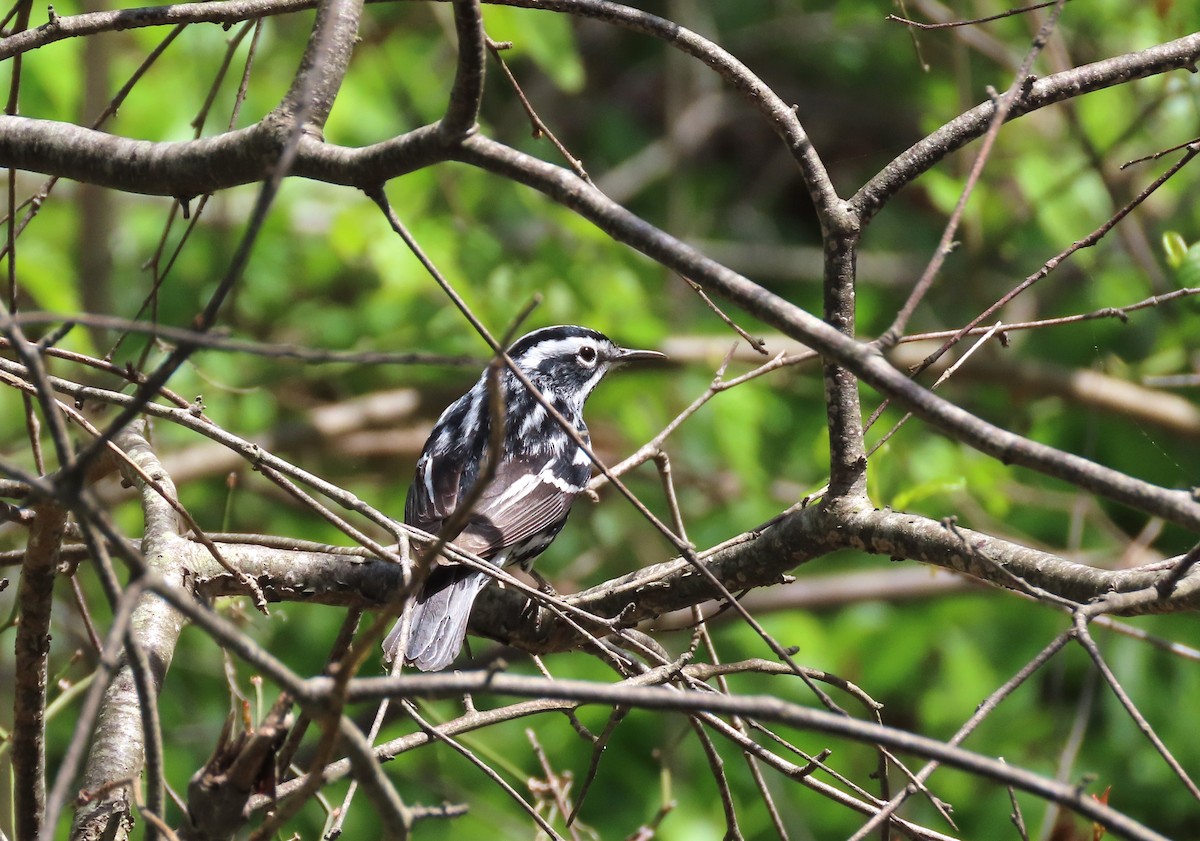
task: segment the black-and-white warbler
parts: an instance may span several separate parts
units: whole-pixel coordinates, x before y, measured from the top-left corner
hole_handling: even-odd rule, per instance
[[[479,496],[454,546],[501,566],[519,562],[526,570],[562,529],[576,496],[583,491],[591,475],[590,459],[509,369],[499,377],[505,405],[504,443],[494,478]],[[488,376],[486,370],[477,383],[442,413],[423,448],[405,506],[405,523],[435,535],[478,479],[487,452],[489,435]],[[623,349],[595,330],[577,326],[558,326],[536,330],[519,339],[507,353],[552,406],[589,441],[582,409],[587,398],[608,371],[629,361],[666,358],[659,352]],[[461,649],[474,599],[491,578],[486,573],[440,559],[383,643],[385,663],[396,659],[405,623],[409,629],[403,657],[424,672],[446,668]]]

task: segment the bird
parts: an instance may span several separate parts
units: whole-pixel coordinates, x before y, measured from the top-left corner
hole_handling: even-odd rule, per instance
[[[591,476],[591,459],[509,368],[503,367],[499,382],[504,403],[504,435],[494,476],[478,496],[452,545],[501,567],[519,562],[526,571],[562,530],[574,500],[585,488]],[[490,423],[488,373],[486,369],[472,388],[443,411],[423,447],[406,500],[403,522],[435,536],[478,481],[488,455]],[[584,403],[606,374],[625,363],[667,358],[657,351],[625,349],[595,330],[573,324],[542,328],[522,336],[508,350],[508,357],[587,444],[590,440],[583,416]],[[399,654],[406,622],[409,630],[403,653],[404,661],[426,672],[447,668],[461,650],[473,602],[492,577],[485,572],[438,558],[421,589],[410,598],[383,644],[385,664],[392,665]]]

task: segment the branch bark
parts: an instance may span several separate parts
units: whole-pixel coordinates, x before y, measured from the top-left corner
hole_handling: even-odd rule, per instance
[[[846,548],[939,566],[1000,587],[1020,590],[1019,581],[1079,605],[1113,594],[1142,592],[1157,585],[1173,566],[1170,560],[1129,569],[1099,569],[946,522],[867,506],[830,513],[813,507],[788,514],[775,523],[701,555],[701,560],[731,592],[778,584],[795,566]],[[188,585],[205,598],[250,594],[244,576],[253,578],[269,601],[305,601],[337,606],[382,607],[404,584],[399,564],[339,553],[222,543],[222,554],[238,574],[222,569],[200,544],[180,541],[178,553],[189,573]],[[677,557],[564,597],[565,603],[604,619],[620,618],[623,625],[634,625],[720,596],[686,559]],[[537,653],[565,651],[592,643],[546,607],[531,608],[524,594],[491,586],[481,594],[472,617],[473,632]],[[1166,598],[1138,601],[1117,612],[1127,615],[1189,611],[1200,608],[1200,570],[1192,570]]]
[[[155,706],[184,621],[182,615],[157,596],[146,592],[137,602],[132,614],[125,658],[105,692],[83,778],[84,791],[102,793],[77,808],[71,838],[127,837],[132,825],[132,802],[129,785],[135,785],[147,758],[147,748],[158,736],[153,731],[157,720]],[[176,512],[133,471],[127,471],[126,479],[140,486],[145,523],[143,549],[147,567],[182,588],[186,580],[177,549],[182,542]],[[174,498],[175,486],[163,471],[145,435],[145,421],[137,421],[118,433],[114,440],[138,466]],[[157,769],[157,781],[152,773],[151,788],[161,784],[161,769]],[[162,798],[151,795],[151,810]]]
[[[1113,57],[1034,80],[1007,114],[1008,121],[1053,104],[1134,80],[1179,69],[1195,72],[1200,56],[1200,32],[1140,51]],[[958,149],[985,134],[998,104],[989,100],[962,114],[923,138],[895,159],[860,188],[849,202],[864,225],[900,190]]]
[[[1140,593],[1153,588],[1172,568],[1169,561],[1128,570],[1102,570],[951,524],[915,515],[863,507],[829,513],[816,508],[793,512],[772,525],[701,556],[702,561],[731,592],[778,584],[790,569],[833,551],[850,548],[895,559],[911,559],[959,572],[996,586],[1020,590],[1019,581],[1080,605],[1116,593]],[[708,582],[683,558],[648,567],[564,598],[572,606],[628,626],[719,597]],[[523,594],[491,587],[478,598],[470,627],[475,633],[504,641],[531,652],[546,653],[587,646],[591,643],[545,607],[532,608]],[[1170,601],[1140,600],[1117,612],[1128,615],[1200,609],[1200,571],[1187,575],[1188,586],[1173,593]],[[602,633],[602,625],[590,629]]]
[[[318,138],[323,138],[323,129],[348,68],[357,36],[364,0],[325,0],[319,3],[314,26],[299,67],[286,94],[275,112],[281,124],[289,125],[302,114],[305,134]]]
[[[16,631],[12,751],[13,799],[17,841],[34,841],[41,831],[46,804],[45,710],[53,587],[60,548],[66,525],[66,511],[53,501],[37,504],[25,554],[17,599],[21,610]]]

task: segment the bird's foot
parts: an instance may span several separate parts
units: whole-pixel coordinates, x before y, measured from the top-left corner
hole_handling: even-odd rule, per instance
[[[531,569],[527,571],[530,576],[537,584],[539,591],[547,595],[557,597],[558,593],[548,580],[535,570]]]

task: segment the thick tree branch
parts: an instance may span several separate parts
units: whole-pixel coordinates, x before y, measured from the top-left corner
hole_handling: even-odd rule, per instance
[[[823,363],[823,373],[830,458],[829,489],[822,505],[837,504],[844,499],[865,498],[867,486],[867,463],[858,379],[852,372],[831,358]],[[857,244],[857,233],[854,227],[842,226],[825,232],[824,315],[826,322],[847,337],[853,339],[855,335],[856,297],[855,261]]]
[[[1012,589],[1018,580],[1080,605],[1114,593],[1140,592],[1155,586],[1170,569],[1170,561],[1122,570],[1099,569],[941,521],[910,514],[864,507],[831,513],[812,508],[788,514],[777,523],[701,555],[701,560],[731,592],[776,584],[794,567],[831,552],[847,549],[919,561],[966,574],[979,581]],[[340,553],[290,550],[249,544],[222,544],[222,555],[240,574],[234,575],[218,565],[201,545],[184,541],[179,549],[189,571],[188,584],[204,597],[250,594],[242,576],[252,577],[269,601],[308,601],[332,606],[382,607],[403,584],[401,568],[395,563]],[[572,606],[608,620],[617,617],[629,625],[720,597],[684,558],[646,567],[564,598]],[[562,651],[591,643],[548,608],[531,609],[524,594],[491,586],[478,600],[471,624],[475,632],[538,653]],[[1192,571],[1167,598],[1135,603],[1121,613],[1136,614],[1186,611],[1200,609],[1200,571]]]
[[[276,110],[283,123],[289,125],[298,115],[303,115],[304,131],[307,135],[320,137],[349,65],[357,35],[364,0],[323,0],[318,6],[316,19],[298,70],[287,93]]]
[[[455,75],[446,112],[438,126],[440,134],[450,142],[471,134],[475,131],[484,88],[486,58],[485,37],[479,0],[452,0],[455,27],[458,38],[458,55]]]
[[[463,143],[456,155],[463,161],[529,185],[584,216],[615,239],[625,243],[683,275],[726,296],[752,314],[850,370],[861,379],[955,439],[1009,464],[1021,465],[1064,480],[1086,490],[1200,531],[1200,506],[1189,492],[1164,489],[1088,460],[1030,440],[986,422],[920,386],[889,364],[876,350],[858,342],[800,308],[703,255],[610,200],[569,171],[531,157],[477,134]]]
[[[36,839],[40,832],[46,804],[45,729],[46,696],[53,587],[60,548],[66,525],[66,511],[56,503],[44,502],[35,506],[35,513],[22,567],[18,598],[21,610],[16,631],[13,695],[14,699],[12,747],[13,800],[17,839]]]
[[[187,198],[259,181],[278,160],[286,144],[290,122],[280,117],[269,116],[253,126],[208,138],[174,142],[157,142],[128,139],[68,123],[15,116],[0,116],[0,165],[62,177],[134,193]],[[395,138],[366,147],[352,148],[327,144],[307,135],[301,139],[289,174],[335,184],[365,188],[444,160],[449,156],[436,125],[423,127]]]
[[[0,160],[4,166],[33,171],[132,192],[166,196],[190,197],[260,180],[267,168],[278,159],[285,140],[266,121],[248,128],[196,140],[163,143],[133,140],[67,123],[14,116],[0,117]],[[279,128],[286,128],[286,121],[278,119]]]
[[[183,616],[157,596],[148,593],[139,598],[131,618],[132,643],[127,646],[127,658],[115,674],[104,695],[82,783],[86,791],[105,791],[77,809],[72,837],[97,837],[106,832],[127,833],[132,805],[128,785],[112,785],[123,780],[137,780],[147,756],[147,723],[157,719],[153,712],[183,624]],[[182,543],[177,516],[173,508],[132,470],[126,478],[138,485],[142,495],[144,526],[143,552],[147,566],[178,587],[184,584],[184,572],[176,548]],[[144,436],[144,422],[135,422],[117,434],[114,440],[138,467],[156,481],[165,492],[175,497],[175,489]],[[128,659],[144,655],[152,684],[148,698],[135,673],[140,667]],[[156,813],[162,806],[152,797]]]
[[[1195,72],[1200,56],[1200,32],[1146,49],[1103,60],[1034,80],[1011,108],[1007,116],[1010,121],[1038,109],[1069,99],[1141,78],[1180,69]],[[955,151],[986,133],[998,104],[989,100],[964,113],[923,138],[899,156],[859,189],[849,203],[864,225],[900,190]]]
[[[166,25],[197,23],[233,24],[260,17],[279,15],[314,8],[319,0],[217,0],[211,3],[188,3],[92,12],[75,15],[56,15],[48,22],[34,29],[24,30],[0,39],[0,61],[63,40],[106,32]]]
[[[198,140],[175,142],[135,141],[65,123],[5,116],[0,119],[0,166],[19,168],[144,194],[189,197],[257,181],[276,159],[283,144],[282,128],[269,118],[250,128]],[[347,186],[370,187],[451,156],[435,127],[426,127],[387,141],[356,149],[323,144],[310,138],[301,144],[291,173],[299,176]],[[865,223],[889,197],[951,152],[985,132],[993,107],[987,102],[957,118],[911,148],[864,186],[849,204],[839,205],[833,192],[824,186],[817,160],[800,155],[808,183],[817,187],[818,207],[828,211],[823,218],[845,213]],[[1192,67],[1200,58],[1200,33],[1138,52],[1105,60],[1036,80],[1010,114],[1010,119],[1074,96],[1175,69]],[[256,3],[188,4],[149,10],[120,21],[129,27],[145,19],[159,25],[185,19],[242,20],[252,16]],[[654,17],[612,4],[603,7],[617,15],[616,22],[663,37],[676,32],[683,40],[687,31],[675,25],[649,26]],[[740,66],[722,71],[753,101],[764,95],[765,86]],[[808,143],[802,129],[774,106],[768,116],[792,146]],[[116,27],[116,21],[80,16],[88,18],[88,32]],[[721,58],[702,40],[688,49],[701,57]],[[583,3],[578,11],[600,17],[598,4]],[[289,12],[313,4],[291,1],[278,9]],[[7,43],[0,40],[0,58]]]
[[[815,508],[795,512],[743,540],[701,555],[702,562],[733,592],[777,584],[790,569],[833,551],[850,548],[894,558],[908,558],[963,573],[998,586],[1014,589],[1018,580],[1081,605],[1114,592],[1142,592],[1154,586],[1168,573],[1170,562],[1127,570],[1097,569],[978,532],[915,515],[865,507],[828,513]],[[653,565],[564,598],[568,603],[594,615],[631,625],[719,597],[683,558],[664,563]],[[559,651],[591,644],[545,608],[533,609],[521,594],[490,587],[478,599],[471,623],[473,631],[536,653]],[[1190,611],[1200,608],[1200,573],[1188,575],[1189,587],[1174,592],[1170,601],[1140,601],[1128,607],[1127,613]]]
[[[100,658],[90,687],[78,713],[70,742],[57,772],[56,779],[47,802],[45,827],[56,828],[59,818],[73,794],[72,787],[85,750],[90,745],[94,725],[100,712],[110,679],[114,671],[121,666],[120,655],[123,645],[128,644],[128,628],[134,604],[144,591],[139,582],[135,582],[122,593],[113,606],[113,619],[100,652]]]

